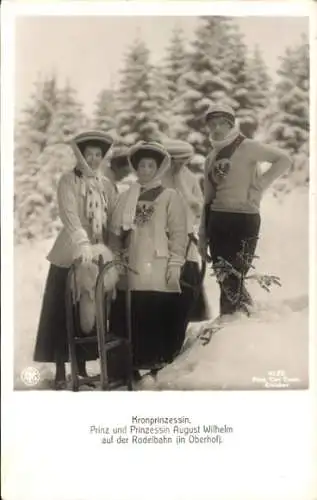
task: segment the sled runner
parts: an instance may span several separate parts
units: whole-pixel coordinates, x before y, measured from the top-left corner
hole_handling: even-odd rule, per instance
[[[66,297],[67,329],[71,371],[72,391],[78,391],[80,386],[90,384],[95,382],[100,383],[100,389],[104,391],[111,390],[126,386],[128,390],[132,390],[132,368],[131,343],[130,336],[127,339],[114,336],[109,330],[109,318],[111,303],[111,295],[104,290],[104,276],[113,266],[120,265],[126,267],[120,262],[112,261],[104,263],[101,255],[98,262],[99,272],[97,279],[95,290],[96,316],[95,328],[93,329],[92,334],[87,335],[83,335],[80,327],[79,314],[79,302],[74,300],[74,294],[77,298],[76,267],[76,262],[71,267],[67,278]],[[83,377],[79,377],[78,370],[78,363],[76,351],[76,346],[80,345],[83,346],[91,343],[97,343],[99,356],[100,374],[95,376]],[[116,362],[116,358],[120,359],[120,365]]]

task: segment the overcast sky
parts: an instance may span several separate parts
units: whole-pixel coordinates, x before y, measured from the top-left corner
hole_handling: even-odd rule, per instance
[[[18,18],[16,26],[16,107],[19,111],[27,102],[38,74],[46,74],[55,70],[60,77],[61,85],[68,78],[77,90],[79,99],[84,103],[87,112],[91,113],[96,95],[101,89],[110,85],[111,79],[115,82],[127,48],[138,34],[145,40],[152,53],[154,62],[162,57],[173,27],[177,25],[183,29],[188,41],[192,38],[198,19],[194,17],[76,17],[67,16],[61,17],[32,17]],[[308,19],[304,17],[253,17],[237,17],[236,21],[245,36],[245,40],[249,47],[259,44],[268,67],[274,73],[278,67],[279,59],[287,46],[295,44],[299,40],[302,32],[308,33]]]

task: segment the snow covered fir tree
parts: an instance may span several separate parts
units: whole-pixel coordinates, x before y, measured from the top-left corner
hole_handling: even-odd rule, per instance
[[[232,107],[236,110],[236,114],[240,124],[241,131],[248,137],[253,137],[258,128],[259,122],[258,118],[259,108],[258,92],[259,86],[256,80],[257,72],[252,66],[247,47],[243,40],[243,36],[235,26],[228,23],[227,28],[225,46],[225,60],[224,67],[227,73],[226,77],[229,84],[228,93]]]
[[[261,50],[258,43],[249,57],[249,71],[254,82],[253,107],[258,112],[260,116],[262,111],[266,109],[268,104],[270,100],[270,93],[272,89],[272,78],[270,77],[268,69],[263,57]],[[261,120],[258,121],[261,123]]]
[[[61,173],[71,168],[74,163],[73,153],[67,142],[72,135],[87,126],[87,119],[84,114],[82,105],[78,102],[75,89],[68,82],[64,87],[58,88],[56,76],[39,81],[35,85],[36,93],[31,96],[30,103],[26,109],[23,118],[16,125],[15,164],[15,233],[17,240],[42,238],[54,235],[60,226],[57,208],[56,193],[57,184]]]
[[[34,83],[34,91],[30,97],[30,101],[23,111],[23,117],[19,122],[18,127],[21,131],[20,136],[21,141],[18,145],[19,148],[29,148],[30,146],[41,151],[46,147],[48,138],[47,132],[58,104],[58,93],[56,77],[55,75],[42,79],[40,79]],[[19,130],[17,132],[19,135]]]
[[[94,104],[93,123],[93,128],[114,134],[116,130],[116,96],[114,91],[109,89],[102,89],[97,96],[96,100]]]
[[[307,143],[309,135],[309,46],[307,37],[303,36],[300,44],[296,46],[287,49],[282,59],[280,67],[278,71],[278,80],[275,91],[276,99],[276,108],[270,118],[269,130],[268,137],[277,144],[293,154],[298,154],[303,146]]]
[[[307,185],[309,178],[309,132],[310,128],[309,117],[309,83],[310,79],[309,60],[309,45],[307,37],[303,35],[299,44],[293,47],[289,47],[282,58],[275,87],[270,106],[265,118],[264,137],[267,141],[282,147],[292,155],[293,161],[291,172],[277,183],[280,191],[289,191],[295,185]]]
[[[166,55],[163,61],[163,68],[167,89],[167,97],[170,102],[173,102],[181,92],[181,87],[180,85],[182,77],[187,66],[187,53],[183,31],[176,27],[172,33],[170,42],[166,49]]]
[[[162,72],[164,76],[166,88],[167,109],[164,111],[168,113],[169,134],[174,137],[179,137],[183,126],[181,113],[183,98],[183,92],[185,88],[183,75],[188,71],[188,53],[184,35],[181,29],[175,27],[172,33],[170,41],[166,48],[166,52],[162,62]]]
[[[111,133],[115,139],[128,145],[140,140],[160,140],[167,136],[186,140],[194,146],[195,155],[188,167],[197,175],[202,176],[204,159],[210,148],[208,133],[203,120],[204,113],[210,104],[220,100],[229,104],[235,109],[243,132],[248,136],[279,145],[290,153],[294,159],[292,172],[275,184],[272,189],[279,193],[289,191],[293,185],[306,185],[309,178],[308,160],[309,150],[309,49],[307,37],[303,36],[297,45],[288,48],[283,55],[276,75],[269,72],[259,45],[248,47],[240,30],[233,18],[214,16],[200,18],[193,39],[186,39],[181,29],[177,27],[172,31],[160,60],[154,60],[150,50],[140,36],[128,46],[117,82],[101,88],[94,100],[92,116],[86,116],[83,106],[78,99],[75,86],[70,82],[60,85],[56,74],[38,78],[28,104],[17,120],[15,131],[15,209],[16,237],[20,240],[53,235],[59,226],[56,205],[56,183],[61,173],[71,167],[74,161],[71,150],[66,144],[69,137],[88,125]],[[42,171],[45,164],[45,177]]]
[[[57,98],[56,105],[53,110],[49,125],[46,132],[47,138],[47,144],[65,144],[78,130],[83,129],[88,126],[88,121],[83,112],[83,105],[78,100],[76,91],[68,81],[66,85],[57,91]]]
[[[142,40],[136,39],[130,48],[126,57],[124,68],[122,71],[118,92],[118,116],[117,120],[118,134],[124,139],[127,144],[132,144],[140,140],[148,141],[151,140],[159,140],[163,133],[167,128],[167,124],[160,112],[161,105],[154,97],[157,90],[154,85],[154,68],[150,60],[150,51]]]
[[[187,69],[183,76],[183,82],[181,95],[179,97],[179,107],[178,112],[182,129],[179,134],[180,138],[186,140],[192,144],[197,154],[206,155],[210,146],[208,138],[208,134],[203,120],[204,114],[210,105],[216,100],[229,101],[228,93],[229,89],[228,76],[224,67],[224,42],[227,26],[227,19],[222,17],[207,17],[201,19],[201,25],[197,28],[195,37],[189,49]]]

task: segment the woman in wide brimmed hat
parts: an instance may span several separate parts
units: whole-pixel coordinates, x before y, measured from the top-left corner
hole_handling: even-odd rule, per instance
[[[193,147],[187,142],[180,140],[173,140],[169,139],[162,142],[171,157],[171,167],[166,173],[163,180],[163,186],[176,189],[183,197],[187,207],[188,227],[188,239],[186,261],[182,270],[182,280],[185,285],[181,287],[184,300],[184,308],[189,311],[188,321],[201,321],[208,318],[208,306],[206,296],[202,285],[196,296],[195,287],[199,286],[200,280],[200,275],[199,266],[200,258],[197,245],[196,231],[198,228],[203,206],[203,196],[198,177],[187,168],[188,163],[194,154]]]
[[[184,319],[181,304],[180,273],[184,262],[187,240],[187,223],[185,206],[181,196],[175,190],[163,188],[162,178],[170,166],[170,158],[166,150],[159,144],[141,142],[130,149],[129,161],[137,176],[137,181],[126,191],[121,194],[111,220],[113,250],[120,251],[131,267],[137,274],[130,272],[119,282],[116,302],[112,305],[111,321],[112,329],[118,335],[127,334],[126,292],[131,293],[131,317],[129,318],[132,330],[133,362],[136,369],[152,369],[172,361],[182,345],[185,336]]]
[[[109,217],[114,207],[116,199],[116,194],[112,185],[101,173],[103,161],[112,145],[112,138],[107,134],[97,131],[88,131],[75,136],[70,143],[78,163],[74,170],[64,173],[61,177],[58,185],[57,194],[59,213],[63,226],[47,258],[50,264],[43,300],[34,354],[34,360],[38,362],[51,362],[56,364],[55,389],[62,389],[66,387],[65,374],[65,364],[69,359],[66,323],[65,293],[67,276],[71,265],[75,259],[80,258],[83,265],[88,264],[93,260],[93,246],[103,244],[105,240]],[[84,346],[77,346],[77,356],[80,375],[86,376],[86,361],[98,359],[97,346],[88,344]]]

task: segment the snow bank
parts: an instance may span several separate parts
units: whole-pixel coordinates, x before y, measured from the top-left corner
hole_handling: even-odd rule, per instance
[[[292,388],[301,388],[307,386],[308,347],[308,190],[298,188],[279,201],[269,193],[263,198],[261,237],[258,248],[257,270],[280,276],[282,283],[282,288],[274,288],[269,295],[255,283],[249,287],[259,305],[258,311],[251,320],[246,319],[233,323],[216,333],[210,343],[206,346],[195,340],[195,325],[189,328],[190,339],[194,342],[193,346],[172,364],[161,372],[155,384],[145,380],[139,389],[169,390],[174,389],[190,390],[225,389],[263,389],[263,382],[254,382],[254,377],[259,379],[267,377],[270,370],[283,370],[289,378],[293,379]],[[35,366],[40,369],[43,382],[38,388],[47,388],[46,380],[53,377],[54,369],[52,365],[33,364],[32,358],[38,320],[48,266],[45,258],[53,241],[46,240],[42,242],[26,243],[15,248],[15,317],[14,332],[15,349],[14,366],[15,388],[26,389],[20,380],[21,371],[28,366]],[[207,276],[205,285],[208,291],[208,295],[213,316],[218,315],[218,287],[213,278]],[[97,370],[97,363],[90,363],[91,370]]]
[[[308,380],[308,249],[308,230],[309,224],[308,193],[306,188],[298,188],[281,200],[274,198],[271,193],[266,193],[262,203],[262,223],[260,239],[257,251],[256,269],[260,272],[279,275],[283,286],[274,288],[269,294],[253,283],[248,286],[257,303],[256,314],[250,319],[242,318],[215,333],[210,343],[204,346],[196,338],[198,326],[192,325],[189,331],[189,342],[193,344],[191,348],[183,353],[175,362],[161,371],[156,382],[149,378],[145,378],[139,389],[153,390],[266,389],[265,384],[270,383],[269,372],[284,372],[284,378],[288,380],[288,387],[292,389],[307,388]],[[218,314],[219,291],[214,279],[207,276],[206,281],[210,306],[214,317]],[[280,386],[275,379],[275,387]]]
[[[156,383],[147,377],[139,387],[144,389],[169,390],[211,390],[266,389],[268,384],[273,381],[272,388],[280,388],[285,379],[287,388],[298,389],[307,387],[308,373],[308,336],[307,303],[303,301],[299,311],[290,311],[282,313],[277,310],[273,316],[270,311],[258,318],[246,319],[242,318],[225,327],[214,334],[209,344],[203,346],[192,331],[191,337],[193,345],[189,350],[184,352],[173,364],[167,367],[159,374]],[[282,371],[284,378],[275,375]],[[270,376],[270,372],[274,372],[274,381]]]

